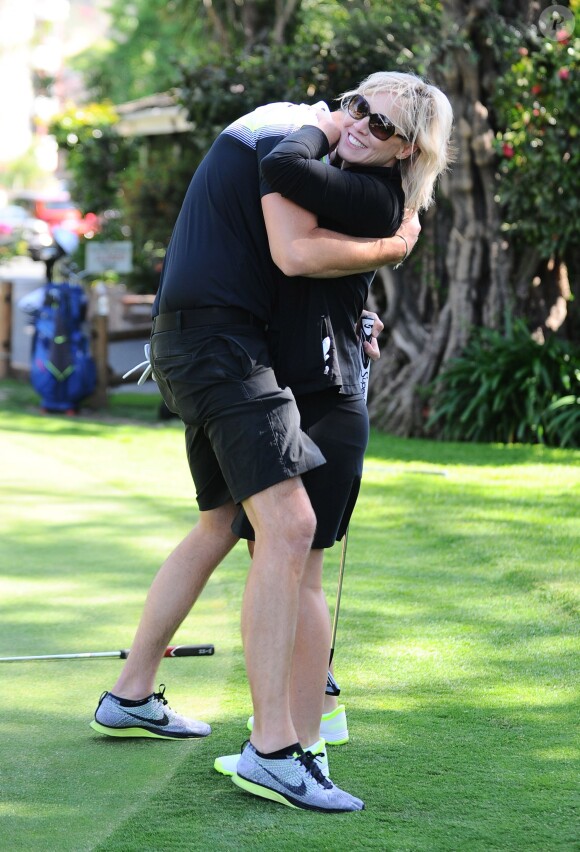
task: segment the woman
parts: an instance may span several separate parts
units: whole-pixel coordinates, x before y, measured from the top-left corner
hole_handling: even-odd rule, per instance
[[[396,72],[377,72],[341,97],[341,111],[318,113],[318,126],[306,126],[288,136],[262,161],[262,174],[270,189],[317,215],[320,226],[355,236],[392,236],[401,224],[405,206],[410,216],[431,205],[436,181],[450,163],[451,106],[443,92],[413,75]],[[296,641],[302,648],[303,665],[292,673],[297,685],[294,695],[308,694],[312,684],[319,683],[321,712],[327,670],[313,670],[309,649],[322,645],[330,649],[330,624],[322,584],[323,551],[344,535],[358,496],[369,427],[367,410],[360,385],[360,343],[356,332],[374,273],[355,273],[346,277],[321,279],[280,277],[278,284],[277,320],[271,324],[271,346],[278,383],[291,386],[301,414],[301,427],[321,449],[328,463],[302,476],[318,520],[301,601],[301,617]],[[285,249],[277,243],[274,205],[267,194],[262,202],[273,258],[283,270],[291,272],[292,254],[300,245]],[[336,714],[336,699],[328,697],[325,710],[337,727],[335,742],[349,738],[343,708]],[[252,540],[254,532],[241,512],[233,527],[235,534]],[[235,756],[216,760],[216,768],[223,773],[234,769]],[[367,355],[378,358],[376,340],[362,344]],[[304,702],[292,707],[292,718],[299,719],[307,709]],[[322,160],[330,152],[333,164],[331,168]],[[308,742],[314,742],[318,732],[312,732]]]

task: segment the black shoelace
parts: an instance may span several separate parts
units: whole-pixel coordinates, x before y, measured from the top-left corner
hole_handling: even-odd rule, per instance
[[[159,684],[159,692],[153,694],[153,699],[160,701],[164,705],[168,705],[168,700],[164,697],[166,688],[165,684]]]
[[[306,751],[296,757],[297,760],[301,763],[320,785],[326,789],[332,788],[332,782],[324,775],[316,761],[316,756],[309,751]]]

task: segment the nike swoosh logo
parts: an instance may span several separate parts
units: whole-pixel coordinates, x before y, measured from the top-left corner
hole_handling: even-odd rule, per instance
[[[138,720],[159,726],[167,726],[169,723],[169,717],[165,714],[159,719],[153,719],[149,717],[143,717],[133,713],[130,713],[125,707],[125,712],[130,716]]]
[[[262,764],[260,764],[262,769],[279,784],[286,788],[290,792],[296,795],[304,796],[306,792],[306,786],[304,781],[302,779],[301,784],[297,786],[286,782],[271,772]]]

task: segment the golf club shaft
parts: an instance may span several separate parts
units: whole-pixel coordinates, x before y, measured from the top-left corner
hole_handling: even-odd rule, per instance
[[[348,540],[348,526],[342,540],[341,558],[340,561],[338,579],[337,591],[334,612],[332,629],[331,642],[330,657],[329,666],[332,662],[335,646],[338,622],[338,616],[340,608],[343,581]]]
[[[370,375],[370,359],[363,350],[363,341],[371,342],[374,321],[372,317],[362,317],[360,329],[361,341],[361,357],[360,386],[366,403],[368,392],[368,387]],[[336,600],[333,619],[329,665],[331,665],[334,655],[344,573],[349,530],[348,526],[342,540],[342,546]],[[340,695],[340,688],[329,670],[327,678],[326,694]]]
[[[59,654],[25,656],[7,657],[0,657],[0,662],[16,662],[50,660],[79,659],[104,658],[111,658],[126,659],[129,655],[131,649],[124,649],[115,651],[91,652]],[[205,656],[210,656],[214,654],[214,645],[208,644],[206,645],[184,645],[168,646],[164,652],[163,657]]]

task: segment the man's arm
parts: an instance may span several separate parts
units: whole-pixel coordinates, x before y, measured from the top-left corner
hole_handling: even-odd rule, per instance
[[[355,238],[319,227],[315,216],[277,193],[269,193],[262,198],[262,206],[272,258],[284,274],[289,277],[300,276],[318,278],[344,277],[355,273],[372,271],[384,265],[398,263],[406,256],[406,245],[410,253],[418,238],[420,227],[417,215],[404,222],[395,236],[387,238]]]

